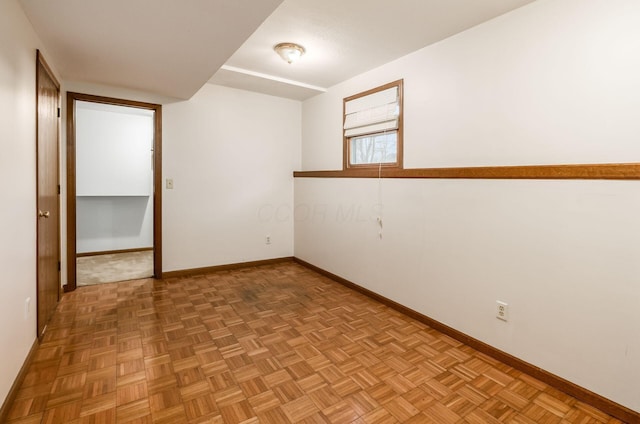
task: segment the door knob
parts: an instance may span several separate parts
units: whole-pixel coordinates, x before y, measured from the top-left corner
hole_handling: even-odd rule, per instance
[[[44,212],[40,210],[38,214],[39,216],[40,217],[45,218],[49,218],[50,214],[50,212],[48,211],[44,211]]]

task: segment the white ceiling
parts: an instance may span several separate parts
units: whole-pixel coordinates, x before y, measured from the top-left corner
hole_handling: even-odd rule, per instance
[[[302,0],[285,0],[276,10],[227,61],[225,67],[216,73],[210,81],[217,84],[299,99],[304,99],[314,95],[320,91],[270,80],[269,75],[279,79],[285,79],[321,88],[327,88],[345,80],[529,3],[535,0]],[[273,46],[281,42],[294,42],[303,45],[307,52],[299,61],[291,65],[282,60],[273,50]],[[265,74],[257,77],[248,73]]]
[[[20,0],[24,10],[42,40],[64,80],[95,83],[136,89],[178,98],[189,98],[208,80],[212,83],[301,100],[308,98],[335,84],[524,5],[535,0],[207,0]],[[308,52],[298,62],[289,65],[276,55],[272,47],[279,42],[295,42],[304,46]]]
[[[64,80],[97,83],[140,90],[183,99],[190,98],[203,85],[283,0],[66,0],[62,1],[42,0],[19,0],[22,6]]]

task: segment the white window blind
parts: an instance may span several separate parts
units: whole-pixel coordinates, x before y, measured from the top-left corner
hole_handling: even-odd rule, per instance
[[[344,126],[345,136],[350,137],[398,129],[399,102],[398,87],[391,87],[391,88],[352,100],[345,103],[345,119]]]

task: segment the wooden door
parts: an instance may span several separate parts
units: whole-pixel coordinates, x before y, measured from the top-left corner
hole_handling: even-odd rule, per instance
[[[37,57],[37,71],[36,75],[37,85],[37,208],[35,212],[37,216],[37,333],[38,337],[42,336],[59,300],[60,286],[60,235],[59,224],[60,220],[59,207],[59,156],[58,152],[59,106],[59,85],[53,76],[39,51]]]

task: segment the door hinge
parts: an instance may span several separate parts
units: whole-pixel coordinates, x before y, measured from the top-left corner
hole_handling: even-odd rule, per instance
[[[62,270],[61,269],[61,262],[59,261],[58,260],[57,265],[58,271]]]
[[[58,195],[62,194],[61,193],[61,187],[58,183],[57,189],[58,191]]]
[[[57,109],[57,117],[60,118],[61,116],[61,109],[59,106]]]

